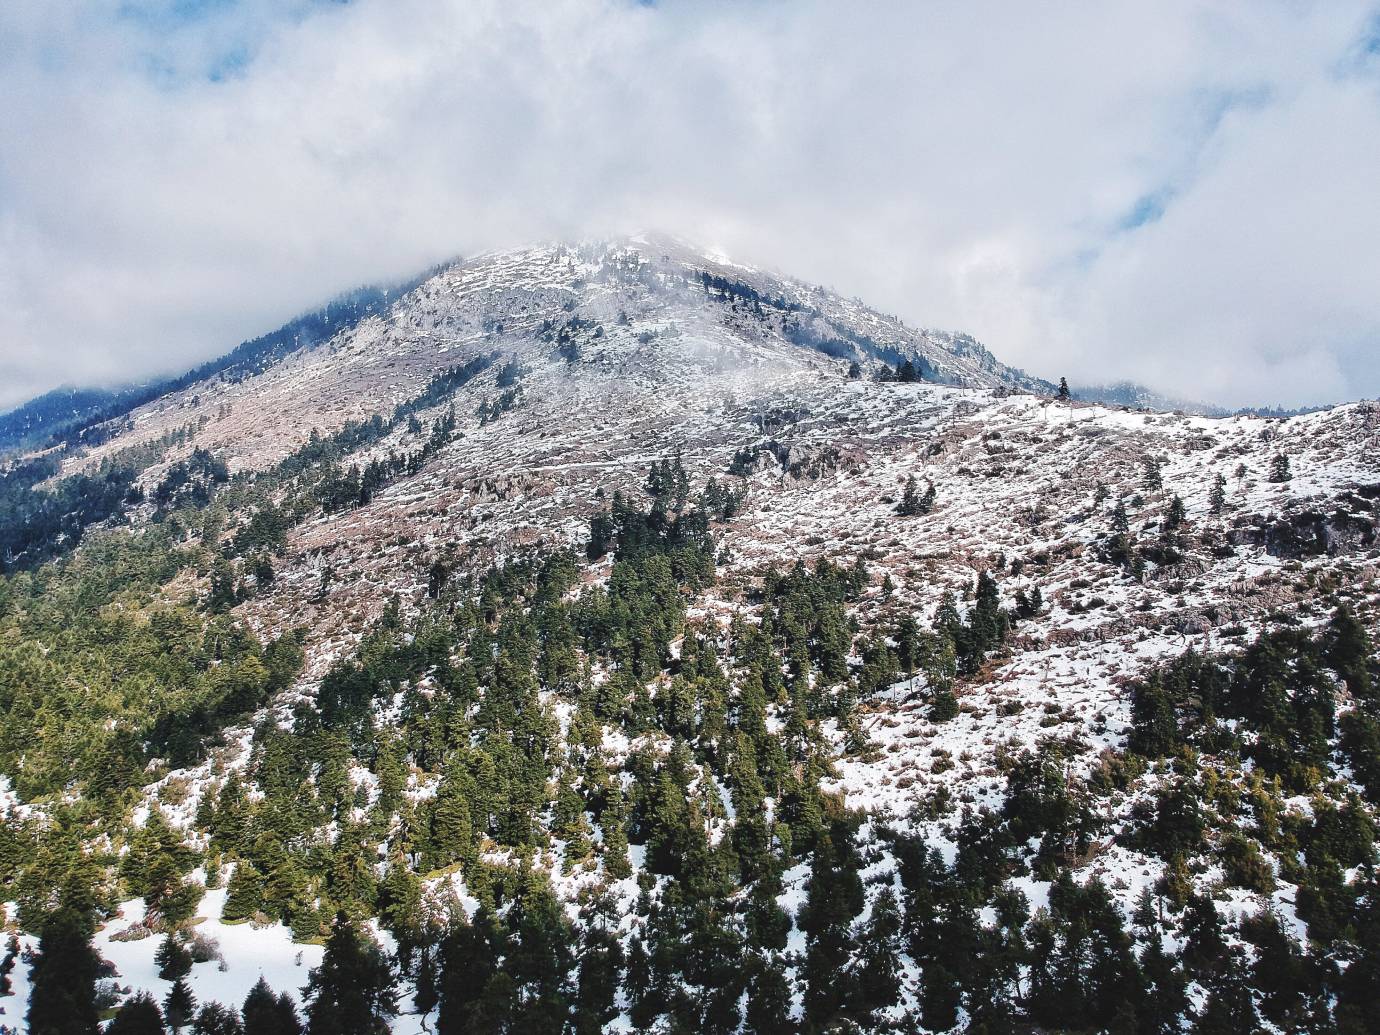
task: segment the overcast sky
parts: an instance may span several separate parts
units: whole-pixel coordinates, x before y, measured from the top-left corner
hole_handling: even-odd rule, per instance
[[[971,332],[1009,363],[1080,382],[1132,378],[1164,390],[1229,404],[1301,404],[1380,395],[1380,17],[1374,4],[1338,0],[1107,2],[656,2],[622,0],[5,0],[0,3],[0,408],[62,383],[113,382],[183,369],[359,283],[396,278],[447,256],[548,238],[658,227],[839,290],[918,325]]]

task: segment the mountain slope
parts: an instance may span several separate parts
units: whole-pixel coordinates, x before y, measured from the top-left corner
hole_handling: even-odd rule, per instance
[[[131,487],[74,554],[66,532],[46,547],[65,560],[8,578],[0,604],[7,830],[0,875],[31,938],[77,845],[101,872],[101,950],[155,991],[154,938],[199,910],[225,947],[227,970],[193,966],[196,994],[238,1001],[257,977],[242,919],[262,925],[276,991],[304,983],[286,961],[289,938],[319,939],[337,909],[396,953],[406,1008],[426,1007],[436,968],[442,1027],[501,1011],[506,1024],[586,1030],[954,1030],[1100,1030],[1165,1009],[1164,1031],[1247,1000],[1256,1024],[1306,1031],[1320,1009],[1345,1031],[1378,948],[1368,939],[1380,756],[1374,658],[1380,410],[1363,402],[1284,420],[1185,416],[1054,401],[1052,387],[1000,364],[971,340],[915,330],[827,292],[652,238],[485,255],[441,270],[372,316],[240,380],[210,377],[141,406],[103,442],[67,453],[45,489],[123,469]],[[925,379],[896,381],[894,367],[908,358]],[[494,973],[481,990],[443,976]],[[1265,979],[1284,954],[1290,979]],[[1071,984],[1065,962],[1093,961]]]

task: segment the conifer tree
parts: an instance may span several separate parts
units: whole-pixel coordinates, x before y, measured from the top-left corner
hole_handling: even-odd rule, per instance
[[[848,989],[840,983],[839,976],[848,965],[856,945],[851,924],[863,908],[864,897],[852,820],[835,819],[816,847],[805,903],[801,911],[800,925],[806,935],[806,955],[803,968],[805,983],[804,1007],[807,1026],[815,1030],[823,1029],[838,1018],[844,1007]]]
[[[11,934],[7,939],[4,955],[0,959],[0,998],[8,997],[13,994],[12,980],[11,976],[20,952],[20,945],[17,935]]]
[[[104,1030],[104,1035],[164,1035],[166,1030],[163,1017],[158,1005],[148,992],[140,992],[123,1003]]]
[[[178,977],[163,1000],[163,1013],[168,1025],[176,1032],[190,1024],[196,1010],[196,999],[184,977]]]
[[[171,981],[187,975],[191,970],[193,961],[190,953],[173,934],[167,934],[156,953],[154,959],[159,968],[158,974],[161,979]]]
[[[395,979],[388,961],[378,947],[364,938],[344,913],[337,913],[321,964],[312,970],[303,994],[307,1002],[307,1035],[330,1035],[341,1032],[356,1032],[362,1035],[387,1035],[389,1019],[396,1015]]]
[[[45,920],[41,929],[38,947],[30,966],[30,996],[26,1020],[30,1035],[94,1035],[97,1029],[96,984],[102,963],[91,944],[90,910],[82,905],[89,897],[85,890],[70,888],[65,892],[63,904]]]
[[[1290,459],[1286,453],[1280,452],[1271,459],[1268,478],[1271,483],[1288,483],[1292,478]]]
[[[477,1015],[481,1010],[481,1000],[490,981],[497,971],[503,942],[502,930],[482,905],[471,922],[467,922],[459,911],[453,916],[440,944],[439,1011],[436,1024],[437,1035],[465,1035],[478,1029]]]
[[[902,516],[915,516],[921,514],[921,498],[917,482],[914,475],[907,475],[902,498],[897,507],[897,513]]]
[[[202,1005],[198,1011],[191,1027],[191,1035],[244,1035],[240,1018],[234,1011],[216,1002],[209,1002]]]
[[[1067,381],[1065,377],[1061,377],[1060,380],[1057,395],[1058,400],[1062,402],[1069,402],[1071,399],[1071,393]]]
[[[1226,497],[1225,488],[1227,479],[1219,472],[1214,474],[1212,487],[1209,492],[1209,505],[1210,513],[1214,516],[1220,516],[1225,509]]]
[[[236,864],[227,888],[227,896],[222,908],[222,921],[232,923],[247,920],[262,908],[263,883],[260,874],[248,860],[241,860]]]
[[[1180,496],[1176,494],[1172,498],[1166,513],[1164,526],[1167,531],[1177,530],[1184,522],[1186,514],[1184,502]]]
[[[286,992],[275,995],[264,979],[262,976],[248,994],[241,1008],[241,1016],[243,1021],[244,1035],[301,1035],[302,1026],[292,999]]]
[[[1147,491],[1156,492],[1163,488],[1163,479],[1159,460],[1149,455],[1145,455],[1142,459],[1143,468],[1142,485]]]
[[[896,1002],[900,994],[901,978],[899,955],[902,920],[894,891],[889,887],[883,887],[874,900],[870,917],[862,938],[860,966],[855,994],[857,1008],[866,1016],[888,1008]]]

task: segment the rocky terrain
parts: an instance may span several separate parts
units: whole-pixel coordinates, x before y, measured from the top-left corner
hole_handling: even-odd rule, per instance
[[[736,496],[734,511],[713,525],[717,579],[690,599],[689,619],[708,635],[728,636],[736,618],[753,618],[764,579],[821,561],[869,572],[849,617],[858,636],[889,636],[900,615],[937,629],[946,606],[971,607],[978,573],[994,575],[1004,607],[1039,598],[977,670],[954,680],[955,715],[936,714],[932,674],[910,672],[819,728],[835,757],[821,787],[867,815],[867,824],[917,832],[953,859],[955,822],[965,809],[1002,808],[1012,758],[1053,738],[1066,746],[1063,776],[1074,786],[1125,749],[1133,724],[1132,684],[1185,650],[1234,653],[1269,628],[1324,629],[1340,600],[1373,629],[1377,597],[1380,406],[1361,402],[1283,420],[1140,411],[1057,398],[1054,385],[1005,366],[970,338],[910,327],[825,291],[652,236],[609,243],[547,246],[465,260],[422,282],[382,312],[241,380],[213,377],[139,407],[101,444],[65,452],[54,480],[103,470],[142,450],[151,458],[136,478],[146,497],[108,523],[138,530],[158,518],[157,487],[201,450],[225,462],[230,487],[279,486],[285,461],[377,414],[390,422],[341,459],[342,471],[423,454],[419,469],[388,475],[359,503],[303,513],[273,553],[271,582],[245,570],[232,613],[264,642],[303,629],[301,673],[263,711],[288,724],[294,702],[313,701],[332,667],[352,657],[391,606],[407,622],[429,608],[437,569],[454,578],[542,550],[576,550],[578,587],[606,584],[615,555],[587,556],[591,519],[618,495],[640,501],[651,465],[678,460],[695,494],[711,482]],[[1102,830],[1072,866],[1077,880],[1101,879],[1127,917],[1165,869],[1156,854],[1123,835],[1165,776],[1120,785],[1098,802]],[[155,771],[143,794],[198,845],[197,808],[250,760],[250,722],[234,725],[205,760]],[[1304,939],[1288,867],[1259,891],[1225,887],[1207,855],[1192,878],[1231,923],[1267,906]],[[214,566],[184,568],[162,591],[168,599],[204,599],[214,592]],[[564,875],[557,850],[540,858],[570,906],[601,874]],[[475,372],[454,390],[409,408],[438,376],[471,363]],[[890,1017],[903,1027],[922,996],[914,965]],[[809,867],[802,861],[786,871],[780,902],[799,908]],[[1013,880],[1035,907],[1048,903],[1051,881],[1031,871]],[[414,768],[407,793],[419,804],[436,792],[436,776]],[[255,506],[231,509],[219,535],[228,542],[253,519]],[[611,765],[625,762],[633,743],[611,726],[604,741]],[[613,885],[624,916],[637,914],[635,875]],[[896,863],[884,854],[866,869],[867,880],[889,880]],[[1308,815],[1309,795],[1292,793],[1283,806]],[[43,813],[44,802],[10,803],[14,815]],[[1202,1010],[1210,982],[1202,978],[1189,991]],[[920,513],[905,513],[908,494],[926,497]],[[850,651],[853,669],[864,663],[862,639]],[[787,951],[806,951],[798,930]],[[277,975],[275,988],[306,979]],[[937,794],[955,811],[934,812]],[[431,874],[433,891],[452,876]]]

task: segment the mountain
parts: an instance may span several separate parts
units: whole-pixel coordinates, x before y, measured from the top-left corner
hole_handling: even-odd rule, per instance
[[[971,338],[917,329],[812,286],[647,235],[482,255],[446,266],[313,341],[236,374],[214,369],[11,468],[0,487],[0,726],[0,895],[28,947],[60,917],[82,917],[125,987],[168,993],[153,956],[168,937],[189,943],[193,994],[238,1007],[261,974],[331,1031],[381,1018],[395,1030],[971,1030],[1363,1030],[1380,951],[1374,871],[1380,740],[1375,654],[1379,410],[1365,402],[1283,419],[1200,416],[1056,399],[1054,386],[1002,364]],[[44,971],[22,960],[14,968],[19,1001]]]

